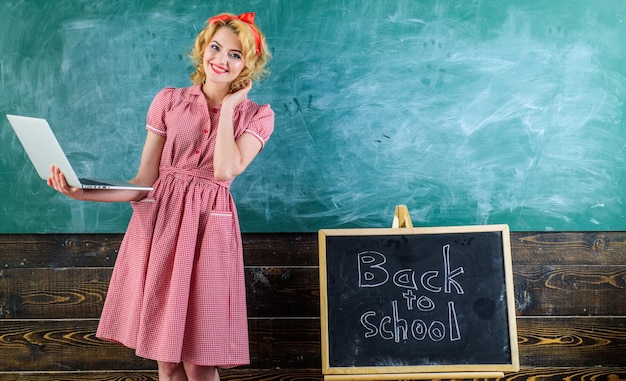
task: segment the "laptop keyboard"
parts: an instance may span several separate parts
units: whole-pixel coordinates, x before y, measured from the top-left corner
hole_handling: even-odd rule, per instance
[[[99,185],[106,186],[111,185],[110,183],[102,182],[97,181],[89,179],[85,179],[81,178],[80,181],[83,185]]]

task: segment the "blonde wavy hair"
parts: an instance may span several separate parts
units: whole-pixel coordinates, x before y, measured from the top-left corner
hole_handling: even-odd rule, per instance
[[[245,66],[241,73],[231,84],[231,93],[245,87],[248,80],[257,81],[269,76],[269,70],[265,67],[271,57],[271,55],[264,35],[256,24],[250,24],[239,19],[236,15],[228,13],[221,14],[231,17],[227,20],[220,20],[210,23],[207,19],[207,25],[197,36],[195,42],[189,55],[195,68],[194,72],[190,75],[191,82],[196,85],[204,82],[206,75],[203,65],[203,55],[205,50],[218,30],[223,27],[227,27],[237,35],[242,45],[242,53],[244,57]],[[251,29],[252,27],[256,30],[261,41],[260,46],[259,55],[256,54],[257,47],[255,37]]]

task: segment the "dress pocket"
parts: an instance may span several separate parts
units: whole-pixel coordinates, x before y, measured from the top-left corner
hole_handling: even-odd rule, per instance
[[[219,251],[226,252],[230,252],[233,247],[233,237],[236,232],[234,228],[234,219],[233,212],[225,210],[212,210],[209,215],[207,229],[209,234],[217,244],[216,247]]]
[[[145,198],[139,201],[134,201],[130,203],[133,211],[129,225],[129,233],[133,233],[136,238],[142,238],[146,239],[151,237],[154,229],[157,211],[157,204],[155,198]]]

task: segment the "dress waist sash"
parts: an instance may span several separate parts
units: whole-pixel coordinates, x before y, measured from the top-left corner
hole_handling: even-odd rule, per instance
[[[172,175],[178,178],[184,178],[188,179],[193,178],[198,178],[209,181],[212,183],[229,189],[232,181],[219,181],[215,180],[214,175],[212,171],[195,168],[179,168],[171,166],[160,166],[159,171],[160,171],[159,175],[160,177],[170,175]]]

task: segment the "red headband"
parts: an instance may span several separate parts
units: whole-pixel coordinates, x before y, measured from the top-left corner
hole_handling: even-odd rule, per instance
[[[238,16],[234,16],[223,14],[211,17],[206,21],[210,24],[214,24],[220,21],[227,22],[233,20],[239,20],[249,24],[252,32],[254,36],[256,45],[256,55],[258,56],[261,50],[261,38],[259,33],[255,27],[253,27],[255,14],[254,12],[248,12],[242,14]]]

